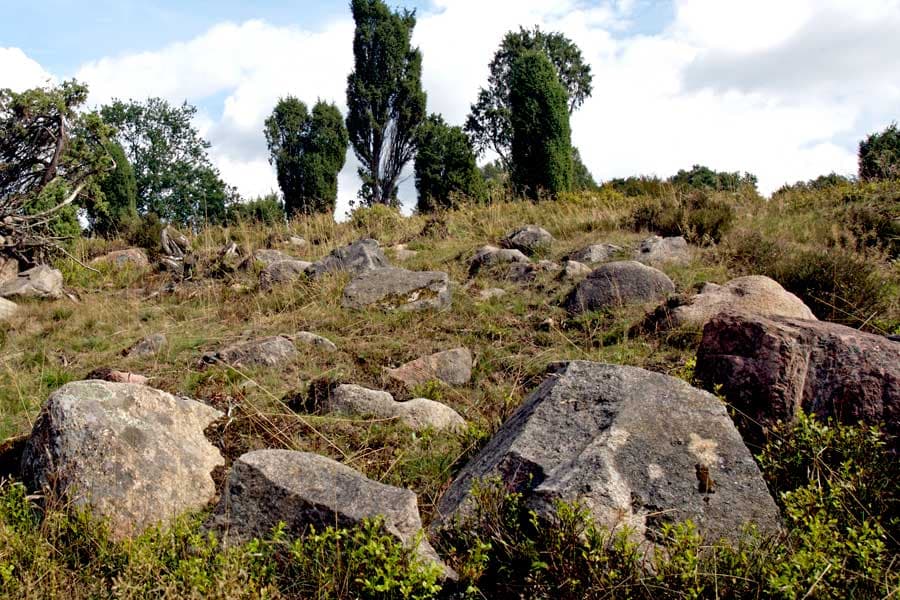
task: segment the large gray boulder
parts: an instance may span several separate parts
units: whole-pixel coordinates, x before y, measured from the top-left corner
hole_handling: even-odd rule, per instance
[[[816,320],[815,316],[802,300],[786,290],[774,280],[764,276],[748,276],[735,279],[723,285],[711,283],[705,284],[700,293],[675,306],[664,305],[657,309],[649,319],[653,329],[662,330],[678,327],[689,327],[702,328],[709,320],[725,311],[811,320]]]
[[[0,297],[10,298],[14,297],[25,298],[41,298],[58,299],[63,297],[63,278],[60,271],[45,265],[40,265],[21,273],[14,279],[0,285]]]
[[[501,241],[501,245],[506,248],[519,250],[528,255],[532,255],[540,251],[548,249],[552,244],[554,240],[553,236],[546,230],[535,225],[527,225],[523,227],[510,232]]]
[[[233,367],[255,366],[274,367],[289,361],[299,356],[299,353],[291,340],[284,336],[273,336],[235,344],[216,352],[205,355],[202,360],[206,364],[216,364],[221,363]]]
[[[312,264],[307,270],[310,277],[317,278],[329,273],[340,272],[348,272],[352,275],[358,275],[374,269],[389,267],[389,263],[377,241],[372,239],[362,239],[351,244],[337,249],[327,256]]]
[[[900,437],[900,345],[883,337],[830,322],[726,313],[715,317],[705,326],[702,341],[697,354],[695,375],[705,388],[720,391],[738,410],[737,422],[749,443],[762,444],[765,432],[778,420],[792,422],[801,410],[823,418],[834,418],[843,423],[854,424],[862,421],[872,425],[883,424],[897,447]]]
[[[18,311],[18,306],[14,303],[10,301],[0,297],[0,322],[11,319]]]
[[[465,420],[453,409],[441,403],[423,398],[418,398],[403,402],[397,402],[389,392],[372,390],[356,385],[343,384],[336,387],[329,396],[324,407],[325,411],[361,416],[371,416],[379,419],[398,420],[411,429],[419,431],[431,428],[437,430],[461,431],[466,425]]]
[[[691,250],[683,236],[667,237],[653,236],[643,241],[635,253],[635,260],[648,264],[675,263],[680,265],[691,261]]]
[[[568,260],[586,264],[592,265],[609,261],[618,253],[622,251],[622,247],[612,244],[602,243],[600,244],[594,244],[581,249],[574,252],[568,256]]]
[[[390,267],[366,270],[355,278],[344,288],[342,304],[345,308],[362,309],[371,307],[386,310],[410,311],[432,309],[440,310],[449,307],[451,303],[451,294],[448,274],[443,272],[412,271]]]
[[[415,548],[421,559],[443,566],[440,558],[424,536],[415,493],[371,480],[352,468],[320,455],[286,450],[259,450],[242,455],[234,462],[212,522],[217,529],[224,531],[227,541],[238,542],[267,535],[277,524],[284,522],[287,534],[302,536],[313,526],[318,532],[328,527],[352,528],[366,519],[383,518],[384,531],[405,545]]]
[[[779,528],[779,513],[755,462],[722,404],[715,396],[689,386],[684,381],[638,368],[581,361],[555,364],[551,376],[528,396],[525,401],[473,460],[464,467],[438,504],[439,524],[469,515],[474,502],[470,492],[474,481],[498,478],[505,490],[522,493],[529,506],[543,519],[552,514],[554,501],[580,502],[598,524],[613,530],[626,525],[634,531],[638,541],[655,541],[662,523],[691,519],[708,541],[737,540],[746,524],[754,523],[766,534]]]
[[[565,308],[571,313],[577,313],[656,301],[675,291],[675,287],[671,280],[661,271],[634,261],[619,261],[605,264],[594,270],[580,283],[573,289],[564,302]]]
[[[94,513],[109,520],[113,536],[120,539],[140,532],[151,525],[168,520],[184,512],[203,508],[215,497],[215,486],[210,472],[225,463],[221,454],[204,436],[204,429],[223,415],[209,406],[137,384],[96,381],[79,381],[62,386],[50,396],[35,424],[22,458],[22,477],[34,489],[44,489],[64,494],[76,505],[89,506]]]
[[[386,369],[385,371],[388,377],[409,387],[413,387],[431,381],[440,381],[449,385],[465,385],[471,380],[473,361],[472,352],[466,348],[456,348],[413,360],[394,369]]]
[[[292,259],[280,260],[270,263],[260,272],[259,277],[260,288],[264,289],[269,289],[277,284],[290,283],[307,277],[307,269],[313,264],[307,261]]]

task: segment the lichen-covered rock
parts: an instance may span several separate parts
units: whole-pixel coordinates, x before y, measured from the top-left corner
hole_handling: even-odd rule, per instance
[[[472,505],[471,487],[476,480],[499,478],[505,490],[522,493],[527,504],[543,518],[552,515],[554,501],[580,502],[598,524],[611,529],[628,526],[640,540],[656,541],[662,523],[692,520],[706,540],[738,540],[746,524],[754,523],[766,534],[779,529],[779,513],[755,462],[722,404],[715,396],[692,387],[681,380],[633,367],[578,361],[553,365],[550,377],[534,390],[475,458],[466,465],[438,503],[438,524],[469,515]]]
[[[593,271],[590,267],[580,262],[572,260],[566,261],[560,274],[559,278],[565,281],[577,281],[585,278]]]
[[[471,277],[477,274],[482,268],[491,267],[496,265],[521,263],[526,264],[530,262],[529,258],[518,249],[503,249],[488,245],[484,245],[478,249],[470,264],[469,273]]]
[[[365,271],[352,280],[344,289],[342,303],[345,308],[359,309],[372,308],[387,310],[411,311],[432,309],[439,310],[449,307],[451,303],[451,294],[448,275],[443,272],[412,271],[390,267]]]
[[[127,350],[125,354],[130,357],[140,357],[155,356],[167,345],[168,341],[166,335],[162,333],[154,333],[140,340]]]
[[[872,425],[884,423],[886,432],[897,442],[900,431],[900,345],[882,336],[867,333],[835,323],[725,312],[715,317],[705,326],[696,361],[696,376],[706,389],[717,390],[737,409],[737,422],[748,443],[762,444],[765,430],[779,420],[791,423],[801,410],[823,418],[832,417],[843,423],[854,424],[862,421]]]
[[[461,386],[466,384],[471,380],[473,360],[472,352],[466,348],[456,348],[416,359],[393,369],[386,369],[385,371],[388,377],[409,387],[413,387],[431,381],[440,381],[449,385]]]
[[[365,519],[382,518],[385,532],[407,546],[414,546],[421,559],[441,565],[449,577],[453,575],[424,537],[415,493],[371,480],[352,468],[320,455],[286,450],[259,450],[242,455],[234,462],[221,499],[216,509],[212,524],[225,533],[226,539],[238,542],[267,535],[278,523],[284,523],[286,532],[296,536],[303,535],[313,526],[318,532],[328,527],[350,528],[360,524]]]
[[[135,268],[147,268],[150,264],[146,254],[142,249],[136,248],[129,248],[129,249],[114,251],[93,259],[90,264],[107,264],[119,268],[129,266]]]
[[[311,266],[310,262],[293,259],[279,260],[271,263],[262,270],[259,275],[260,288],[265,290],[270,288],[277,284],[288,283],[296,281],[307,277],[307,269]]]
[[[561,269],[557,263],[547,260],[542,260],[536,263],[515,263],[510,265],[505,275],[506,279],[515,283],[527,283],[535,280],[540,274],[557,272]]]
[[[605,264],[591,272],[584,280],[573,289],[564,302],[565,308],[571,313],[577,313],[656,301],[675,291],[675,287],[671,280],[661,271],[634,261],[619,261]]]
[[[223,414],[208,406],[141,385],[98,381],[80,381],[66,384],[51,395],[36,422],[22,458],[22,477],[34,489],[49,489],[66,495],[77,505],[87,505],[96,514],[109,520],[113,537],[122,538],[139,533],[149,526],[166,521],[185,512],[204,508],[216,496],[211,471],[225,463],[221,453],[204,438],[203,430]]]
[[[817,320],[810,309],[796,296],[786,290],[774,280],[764,276],[748,276],[732,280],[722,286],[712,283],[705,284],[700,293],[695,295],[686,301],[673,306],[667,304],[658,308],[648,319],[651,329],[662,330],[677,327],[689,327],[702,328],[709,320],[725,311],[813,320]]]
[[[46,265],[40,265],[22,272],[15,278],[0,285],[0,297],[9,298],[15,297],[24,298],[37,298],[58,299],[63,297],[63,278],[61,272]]]
[[[389,262],[383,253],[378,242],[372,239],[362,239],[351,244],[337,249],[327,256],[312,264],[307,271],[311,278],[317,278],[329,273],[340,272],[347,272],[353,275],[358,275],[374,269],[386,268],[390,266]]]
[[[568,260],[590,265],[610,261],[616,254],[621,252],[622,248],[613,244],[603,243],[601,244],[594,244],[581,249],[569,255]]]
[[[256,366],[274,367],[296,358],[299,354],[292,341],[284,336],[273,336],[235,344],[218,351],[204,356],[202,361],[206,364],[216,364],[221,363],[231,367]]]
[[[324,408],[328,412],[335,412],[353,415],[366,416],[389,420],[396,419],[412,429],[418,431],[427,429],[459,431],[465,428],[466,422],[455,410],[441,403],[423,398],[418,398],[403,402],[397,402],[389,392],[372,390],[355,385],[344,384],[336,387],[330,394]]]
[[[653,236],[643,241],[635,253],[635,260],[648,264],[673,263],[688,263],[691,259],[691,251],[685,239],[681,236],[663,238],[659,236]]]
[[[526,225],[507,234],[500,243],[504,248],[517,249],[528,255],[532,255],[539,251],[548,249],[552,244],[554,240],[553,236],[546,230],[535,225]]]

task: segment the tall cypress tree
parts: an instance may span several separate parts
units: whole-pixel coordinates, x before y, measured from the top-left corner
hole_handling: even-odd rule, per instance
[[[419,50],[411,47],[411,35],[416,22],[414,11],[391,12],[382,0],[352,0],[351,7],[356,26],[353,45],[355,68],[348,78],[347,99],[348,108],[347,127],[354,151],[362,166],[358,171],[363,183],[359,196],[367,205],[381,204],[396,205],[398,182],[403,169],[414,157],[416,129],[425,116],[426,96],[421,87],[422,56]]]
[[[99,206],[93,205],[88,207],[88,219],[94,232],[99,235],[106,237],[112,236],[120,232],[138,218],[137,207],[137,187],[134,171],[121,145],[113,140],[109,140],[105,146],[111,159],[115,162],[115,168],[105,173],[100,180],[100,189],[103,193],[105,205]]]
[[[539,51],[527,51],[516,60],[511,71],[510,91],[512,136],[512,179],[519,192],[536,200],[543,192],[554,196],[561,192],[571,190],[573,179],[573,154],[566,89],[560,81],[555,68],[545,54]]]

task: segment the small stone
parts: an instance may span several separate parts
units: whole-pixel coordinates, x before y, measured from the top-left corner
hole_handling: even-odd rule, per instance
[[[313,264],[305,261],[290,259],[288,260],[281,260],[271,263],[262,270],[259,276],[260,288],[264,290],[270,289],[277,284],[283,284],[297,281],[307,277],[307,269]]]
[[[291,340],[283,336],[274,336],[232,345],[215,353],[205,355],[202,361],[206,364],[216,364],[221,363],[232,367],[257,366],[274,367],[294,359],[300,355]]]
[[[150,381],[148,377],[138,374],[105,368],[96,369],[86,376],[85,380],[99,380],[116,383],[131,383],[139,385],[146,385]]]
[[[471,352],[466,348],[456,348],[420,358],[407,363],[395,369],[387,369],[386,374],[391,378],[409,387],[413,387],[435,380],[451,385],[458,386],[465,385],[471,380],[473,360]]]
[[[616,245],[603,243],[604,244],[594,244],[581,249],[571,254],[568,258],[570,261],[574,261],[588,265],[592,265],[609,261],[617,254],[622,252],[622,248]]]
[[[125,352],[126,356],[131,357],[144,357],[157,355],[167,343],[167,337],[162,333],[156,333],[141,339]]]
[[[460,431],[466,427],[465,420],[453,409],[441,403],[423,398],[418,398],[404,402],[397,402],[389,392],[372,390],[355,385],[338,385],[331,393],[325,407],[326,412],[335,412],[353,415],[366,416],[389,420],[396,419],[415,431],[421,431],[426,429]]]
[[[479,298],[483,301],[487,301],[504,296],[507,294],[506,290],[499,288],[489,288],[483,290],[479,292]]]
[[[14,302],[7,300],[3,298],[0,298],[0,322],[12,319],[12,318],[18,311],[18,306]]]
[[[501,249],[494,246],[486,245],[478,249],[470,264],[469,275],[473,276],[478,273],[481,268],[503,264],[526,263],[530,262],[529,258],[519,250],[515,249]]]
[[[541,250],[548,249],[554,240],[553,236],[544,229],[534,225],[526,225],[526,226],[508,233],[501,242],[501,245],[506,248],[517,249],[528,255],[532,255]]]
[[[419,254],[415,251],[409,250],[406,244],[399,244],[392,247],[393,254],[397,260],[402,262],[414,258]]]
[[[330,353],[338,350],[336,345],[331,341],[319,335],[306,331],[302,331],[293,336],[295,341],[314,347],[319,350]]]
[[[592,269],[583,263],[572,260],[567,260],[560,275],[560,279],[567,281],[574,281],[583,279],[591,273]]]

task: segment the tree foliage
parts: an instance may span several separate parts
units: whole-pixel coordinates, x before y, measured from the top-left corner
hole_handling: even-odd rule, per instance
[[[225,201],[233,192],[224,183],[208,158],[209,143],[202,138],[192,122],[197,109],[187,103],[175,107],[162,98],[150,98],[143,102],[116,100],[101,109],[103,120],[117,129],[117,137],[133,167],[137,186],[138,209],[141,214],[154,213],[166,221],[181,225],[196,227],[208,222],[221,222],[225,215]]]
[[[19,93],[6,89],[0,90],[0,254],[14,256],[27,263],[42,260],[65,240],[81,231],[76,216],[76,202],[100,201],[96,182],[98,175],[114,166],[104,144],[109,131],[97,114],[77,112],[89,95],[87,87],[74,81],[67,81],[56,87],[38,88]]]
[[[860,142],[858,154],[859,164],[859,177],[862,181],[900,179],[900,133],[895,122],[881,132],[872,134]]]
[[[514,63],[511,76],[510,106],[513,133],[512,142],[512,180],[518,191],[534,199],[545,193],[553,195],[572,189],[573,169],[573,153],[566,92],[553,65],[543,52],[533,50],[523,53]]]
[[[113,169],[104,173],[98,181],[104,200],[102,204],[95,203],[87,207],[87,217],[93,232],[104,237],[111,237],[126,230],[137,221],[137,190],[134,172],[120,144],[113,140],[106,143],[106,149],[115,165]]]
[[[573,147],[572,151],[573,169],[573,179],[572,186],[574,190],[581,191],[596,191],[599,187],[593,177],[589,169],[583,162],[579,150]]]
[[[415,155],[415,130],[425,116],[426,96],[421,87],[422,58],[419,49],[411,47],[411,35],[416,22],[413,11],[391,12],[382,0],[352,0],[351,7],[356,26],[353,47],[355,66],[348,78],[347,97],[348,110],[347,127],[354,152],[362,165],[358,172],[364,184],[358,196],[366,205],[381,204],[396,205],[399,179],[404,168]]]
[[[286,216],[284,206],[277,194],[273,193],[244,202],[238,202],[228,205],[227,224],[250,223],[260,223],[271,226],[284,223]]]
[[[561,33],[544,33],[536,25],[532,31],[522,28],[517,32],[508,31],[490,64],[490,73],[487,88],[482,88],[467,120],[465,128],[479,154],[491,150],[497,153],[507,169],[511,169],[511,150],[513,133],[511,119],[511,75],[514,62],[525,52],[538,51],[546,55],[555,68],[557,75],[565,89],[569,114],[579,108],[592,93],[592,77],[590,65],[586,64],[577,45]]]
[[[478,201],[485,198],[485,188],[484,181],[478,168],[469,140],[461,128],[448,126],[441,116],[432,114],[418,128],[417,144],[418,149],[415,161],[415,181],[418,194],[417,210],[421,213],[432,212],[439,208],[451,208],[459,198],[466,198]]]
[[[757,177],[751,173],[729,172],[721,172],[715,171],[705,166],[695,165],[688,171],[683,169],[669,179],[670,183],[678,187],[705,190],[737,192],[744,188],[751,188],[755,190],[757,185]]]
[[[276,166],[278,182],[284,196],[285,210],[290,215],[334,212],[337,196],[337,177],[345,162],[348,135],[341,114],[335,105],[319,101],[310,114],[304,102],[290,96],[279,101],[272,114],[265,122],[265,133],[270,153],[270,162]]]

